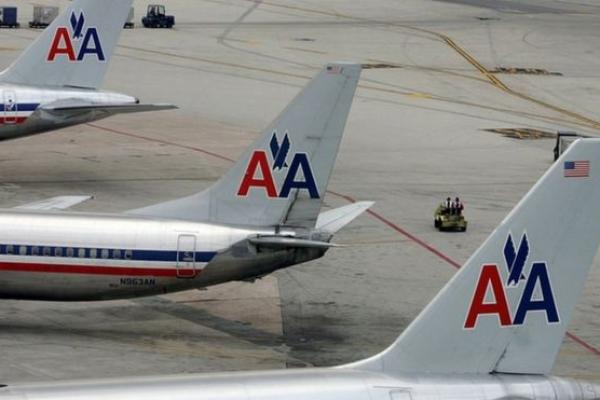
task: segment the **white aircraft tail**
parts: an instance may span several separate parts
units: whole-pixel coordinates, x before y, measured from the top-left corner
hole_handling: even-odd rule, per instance
[[[0,75],[0,82],[38,86],[63,86],[96,89],[100,87],[107,71],[108,65],[130,10],[132,0],[75,0],[39,36],[11,66]]]
[[[574,143],[528,193],[434,299],[389,348],[377,356],[344,367],[400,373],[505,373],[544,374],[551,370],[576,304],[581,294],[600,241],[600,139],[581,139]]]
[[[280,226],[310,228],[315,226],[337,154],[361,70],[361,64],[336,63],[327,65],[301,92],[264,132],[262,136],[245,152],[231,170],[211,187],[203,192],[184,198],[131,211],[131,214],[229,224],[263,226]]]

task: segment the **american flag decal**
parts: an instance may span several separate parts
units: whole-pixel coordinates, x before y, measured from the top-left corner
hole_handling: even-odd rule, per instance
[[[330,65],[328,66],[327,67],[327,72],[330,74],[337,74],[341,73],[343,69],[342,66],[338,65]]]
[[[564,161],[564,177],[589,177],[590,167],[590,161]]]

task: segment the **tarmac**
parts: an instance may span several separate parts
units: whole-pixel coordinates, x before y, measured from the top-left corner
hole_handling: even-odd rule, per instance
[[[280,271],[253,284],[235,282],[204,290],[131,300],[89,303],[57,303],[2,301],[0,309],[0,383],[79,378],[336,365],[371,355],[387,347],[438,291],[552,163],[553,139],[515,139],[488,130],[529,129],[551,133],[565,129],[596,137],[600,132],[600,7],[592,0],[534,1],[490,0],[398,1],[270,0],[166,0],[167,12],[177,16],[174,30],[147,30],[138,25],[147,3],[135,0],[137,28],[123,33],[104,88],[140,97],[143,102],[171,102],[181,107],[176,111],[124,116],[0,144],[0,206],[9,207],[61,194],[92,194],[94,199],[79,206],[77,210],[117,212],[193,193],[211,184],[327,61],[346,60],[372,65],[363,72],[324,206],[337,207],[355,200],[374,200],[374,208],[340,232],[335,241],[350,246],[331,250],[322,259]],[[553,372],[562,375],[600,381],[600,261],[597,257]],[[443,197],[459,195],[464,200],[469,226],[467,233],[440,233],[433,228],[433,212]],[[0,66],[8,66],[38,34],[37,30],[0,30]],[[22,25],[30,19],[31,5],[27,1],[19,10]],[[67,1],[36,0],[36,4],[66,6]],[[495,73],[499,69],[524,69],[519,73]],[[544,70],[531,75],[526,69]]]

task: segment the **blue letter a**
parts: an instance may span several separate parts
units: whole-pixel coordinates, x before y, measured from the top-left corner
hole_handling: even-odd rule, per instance
[[[315,199],[319,198],[319,194],[311,167],[307,155],[304,153],[297,153],[294,157],[290,166],[279,197],[284,198],[288,197],[292,189],[308,189],[311,198]],[[299,169],[302,169],[304,177],[304,181],[297,181],[296,178]]]
[[[78,57],[78,61],[82,61],[87,54],[95,54],[99,61],[105,61],[105,57],[100,40],[98,34],[97,29],[91,26],[87,31],[83,41],[81,45],[80,51]],[[90,41],[93,41],[93,47],[90,47]]]
[[[514,325],[522,325],[529,311],[545,311],[548,323],[556,323],[560,322],[552,289],[549,278],[546,264],[542,262],[538,262],[533,264],[531,271],[524,290],[515,316]],[[541,290],[542,298],[534,301],[533,296],[538,281]]]

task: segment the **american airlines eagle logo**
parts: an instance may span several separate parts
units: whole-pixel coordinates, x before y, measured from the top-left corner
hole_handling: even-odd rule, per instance
[[[275,130],[272,135],[269,145],[270,154],[263,150],[255,150],[251,155],[237,193],[238,196],[247,196],[251,190],[263,191],[268,198],[288,198],[294,189],[308,191],[311,198],[315,199],[320,197],[311,164],[307,154],[299,152],[292,155],[289,162],[292,144],[287,131],[280,140]],[[275,178],[276,174],[285,174],[282,186],[278,188]]]
[[[78,15],[73,11],[70,18],[70,26],[58,26],[55,31],[47,57],[47,62],[52,62],[63,57],[72,62],[80,62],[89,56],[95,56],[98,61],[106,61],[104,50],[96,27],[85,27],[86,23],[86,19],[82,10]]]
[[[511,234],[508,235],[503,251],[505,265],[508,272],[506,282],[502,280],[499,266],[495,264],[483,264],[464,323],[464,328],[469,329],[475,328],[480,318],[486,315],[496,316],[501,326],[505,327],[523,325],[529,312],[544,312],[547,323],[559,323],[560,319],[551,282],[549,276],[547,263],[542,261],[531,262],[529,272],[526,276],[525,272],[530,252],[529,240],[525,232],[516,248]],[[522,290],[522,292],[516,310],[512,312],[507,299],[509,290]]]

